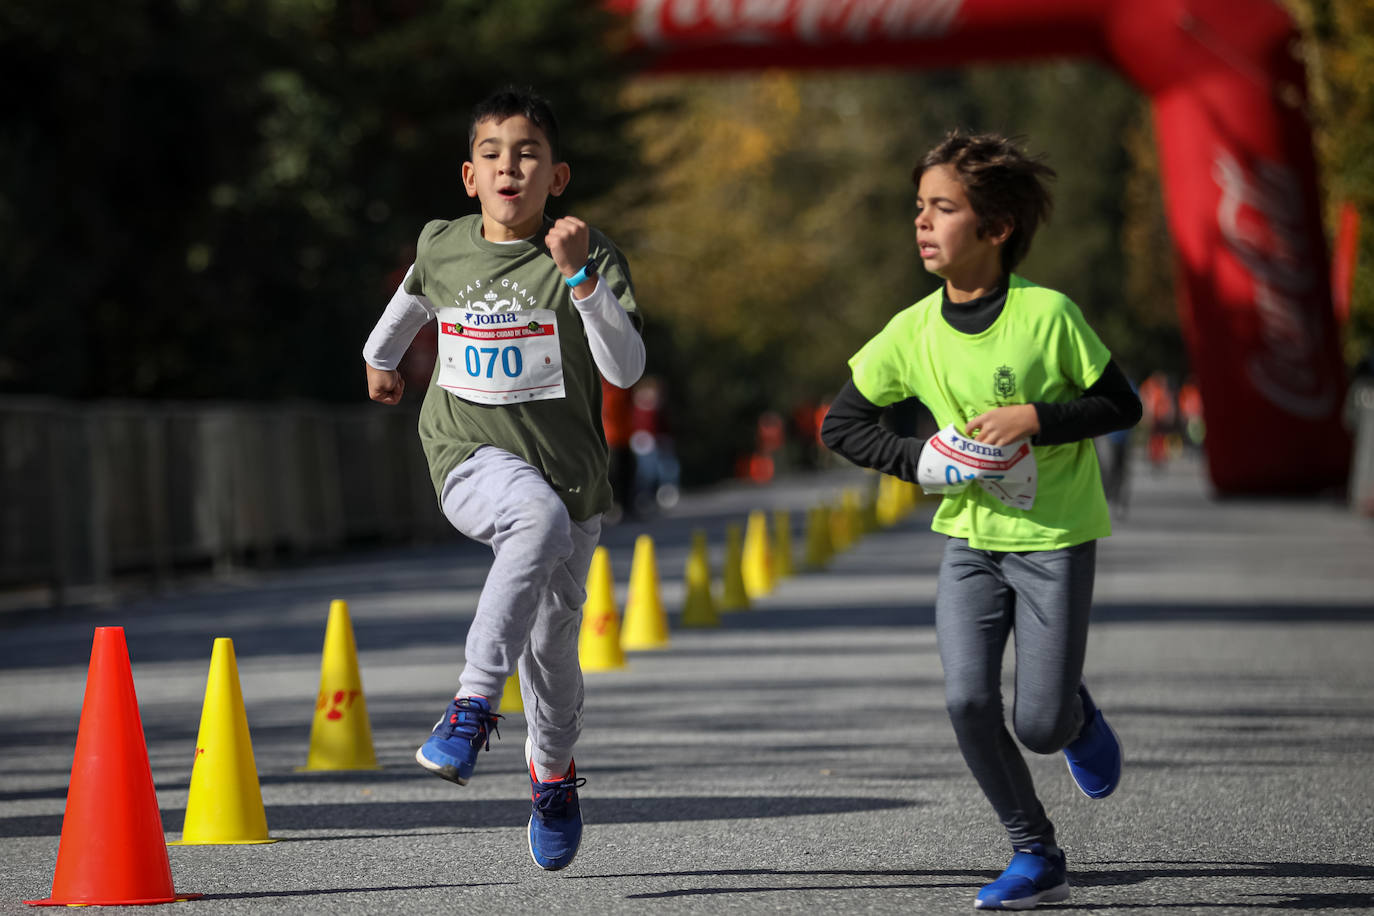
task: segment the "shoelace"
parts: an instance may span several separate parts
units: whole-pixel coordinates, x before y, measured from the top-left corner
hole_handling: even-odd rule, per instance
[[[471,740],[481,737],[484,742],[484,750],[490,751],[490,740],[493,733],[500,738],[498,722],[503,716],[499,714],[485,711],[478,706],[462,700],[455,701],[457,712],[445,717],[445,725],[449,734],[442,737],[450,737],[456,733]],[[460,717],[466,721],[453,722],[452,719]]]
[[[554,782],[534,782],[533,808],[543,818],[561,819],[565,818],[575,790],[585,785],[586,779],[582,777],[565,777],[561,780]]]

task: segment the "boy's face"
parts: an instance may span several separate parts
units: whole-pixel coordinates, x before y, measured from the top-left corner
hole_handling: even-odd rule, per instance
[[[926,169],[921,175],[918,187],[916,227],[918,249],[925,269],[947,280],[955,288],[965,290],[990,289],[1001,276],[1000,246],[1010,234],[1010,226],[980,237],[977,226],[978,219],[955,169],[946,163]]]
[[[560,196],[570,180],[570,170],[567,163],[554,163],[551,149],[543,131],[522,115],[516,115],[499,122],[488,118],[477,125],[471,160],[463,163],[462,175],[466,194],[479,199],[482,211],[484,237],[491,241],[513,241],[532,237],[541,230],[545,204],[549,195]]]

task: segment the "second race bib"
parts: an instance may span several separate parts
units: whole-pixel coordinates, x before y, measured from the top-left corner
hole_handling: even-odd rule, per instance
[[[960,491],[974,481],[1004,504],[1018,509],[1027,510],[1033,507],[1038,476],[1034,454],[1027,438],[1004,446],[993,446],[978,442],[964,435],[951,424],[928,439],[919,458],[918,481],[924,491],[930,493],[947,493]]]

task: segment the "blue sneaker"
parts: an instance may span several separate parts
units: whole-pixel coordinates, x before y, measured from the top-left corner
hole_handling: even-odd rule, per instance
[[[488,700],[481,697],[465,697],[452,700],[427,741],[416,751],[415,759],[420,765],[445,779],[464,786],[471,777],[478,751],[489,748],[490,736],[493,732],[499,737],[497,722],[502,716],[492,712]]]
[[[1031,909],[1042,903],[1066,901],[1070,895],[1070,887],[1067,878],[1065,856],[1057,847],[1050,850],[1038,843],[1016,850],[1008,866],[998,878],[981,889],[975,900],[975,909]]]
[[[1085,686],[1080,685],[1079,692],[1084,712],[1084,724],[1077,738],[1064,748],[1064,752],[1070,773],[1083,794],[1094,799],[1105,798],[1114,792],[1119,783],[1122,770],[1123,753],[1118,737],[1092,699]]]
[[[570,763],[568,773],[560,780],[541,782],[537,779],[532,763],[529,763],[532,788],[532,812],[528,827],[528,844],[531,855],[537,865],[545,870],[559,870],[571,864],[579,848],[583,824],[577,790],[587,781],[576,776],[575,764]],[[530,747],[526,741],[526,758],[528,764]]]

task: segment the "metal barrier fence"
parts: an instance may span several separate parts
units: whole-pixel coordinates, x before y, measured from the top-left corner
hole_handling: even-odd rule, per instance
[[[34,605],[97,601],[119,578],[144,578],[163,583],[188,570],[225,572],[243,565],[322,552],[361,542],[430,541],[453,535],[438,508],[415,430],[416,412],[370,405],[338,407],[301,403],[249,404],[73,403],[42,399],[0,399],[0,589]]]

